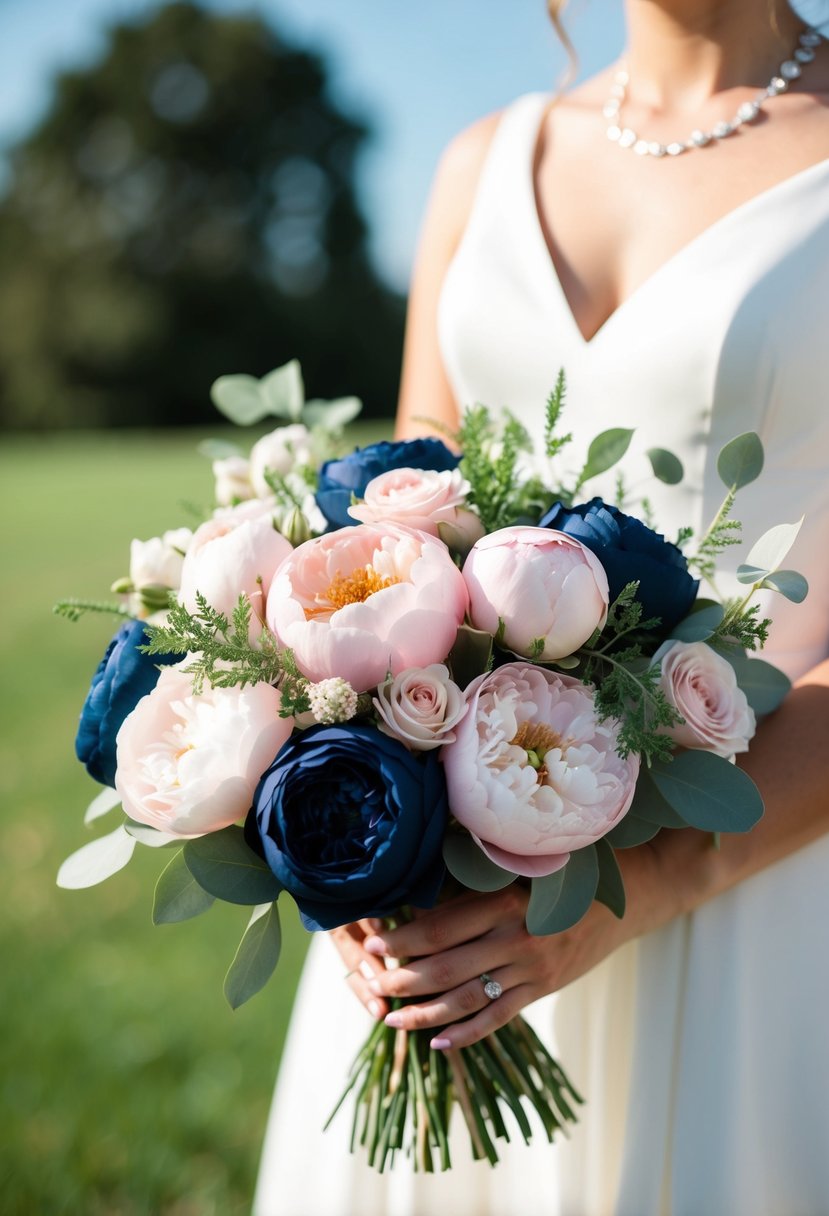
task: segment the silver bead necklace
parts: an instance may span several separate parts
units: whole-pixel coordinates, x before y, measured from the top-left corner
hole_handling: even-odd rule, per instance
[[[626,99],[629,82],[629,73],[624,62],[615,74],[611,94],[603,108],[603,114],[608,123],[607,138],[622,148],[630,149],[639,155],[660,158],[666,156],[675,157],[687,151],[703,147],[726,138],[742,126],[753,122],[759,115],[768,99],[785,92],[792,81],[800,77],[803,67],[815,59],[816,48],[822,43],[822,36],[811,29],[800,35],[791,57],[780,64],[778,71],[754,99],[741,105],[732,120],[719,122],[710,130],[694,129],[686,141],[673,141],[667,144],[641,137],[631,128],[622,124],[622,108]]]

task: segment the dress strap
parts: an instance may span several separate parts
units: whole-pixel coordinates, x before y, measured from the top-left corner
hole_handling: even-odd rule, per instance
[[[467,225],[467,234],[472,237],[480,229],[489,229],[493,221],[499,225],[506,211],[510,213],[518,198],[525,205],[528,182],[531,178],[534,152],[544,112],[550,101],[549,93],[535,92],[523,95],[505,107],[502,112],[489,146],[479,178],[473,203]]]

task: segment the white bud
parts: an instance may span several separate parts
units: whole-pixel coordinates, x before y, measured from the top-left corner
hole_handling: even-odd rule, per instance
[[[308,695],[312,713],[319,724],[330,725],[347,721],[355,716],[358,706],[358,695],[349,682],[339,677],[333,677],[308,685]]]

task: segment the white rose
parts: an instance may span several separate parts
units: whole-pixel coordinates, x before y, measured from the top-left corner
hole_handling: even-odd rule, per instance
[[[191,677],[178,666],[164,668],[153,691],[140,700],[118,731],[116,787],[128,816],[163,832],[190,838],[227,827],[247,814],[259,779],[292,732],[293,720],[279,717],[281,702],[279,691],[264,682],[247,688],[205,688],[201,694],[194,696]]]
[[[661,686],[667,699],[685,719],[683,724],[670,728],[668,732],[679,745],[689,748],[707,750],[727,758],[747,750],[756,728],[755,716],[738,684],[733,667],[704,642],[687,643],[675,641],[658,651],[654,659],[661,659]]]
[[[251,499],[254,495],[254,490],[250,480],[250,465],[247,459],[237,456],[214,460],[212,465],[215,481],[215,501],[222,507],[230,506],[236,502]]]
[[[303,424],[291,424],[277,429],[261,438],[253,447],[250,454],[250,479],[257,496],[265,498],[273,492],[266,479],[266,473],[272,472],[284,477],[298,466],[315,464],[312,436]]]
[[[166,531],[162,537],[154,537],[144,541],[132,539],[130,551],[130,581],[136,590],[150,586],[165,587],[176,590],[180,583],[184,555],[191,542],[193,534],[187,527]]]
[[[466,711],[466,703],[461,689],[450,679],[448,669],[442,664],[433,664],[425,668],[410,668],[399,673],[394,679],[379,687],[373,703],[381,718],[380,729],[404,743],[413,750],[430,750],[455,740],[452,728],[460,722]]]

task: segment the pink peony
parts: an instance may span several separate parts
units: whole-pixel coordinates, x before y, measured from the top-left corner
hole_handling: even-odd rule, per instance
[[[470,487],[458,469],[440,471],[400,468],[391,470],[374,478],[366,488],[363,502],[350,507],[347,513],[363,523],[397,523],[438,537],[441,524],[453,535],[456,531],[465,540],[467,548],[485,534],[479,516],[464,507]]]
[[[667,699],[685,719],[684,723],[670,728],[668,732],[677,743],[686,748],[707,750],[727,758],[746,751],[756,729],[755,716],[738,684],[733,667],[704,642],[687,643],[675,641],[662,648],[654,658],[661,659],[661,685]]]
[[[464,618],[468,600],[464,581],[443,543],[426,535],[390,525],[385,527],[362,525],[323,535],[300,546],[280,565],[267,597],[267,622],[284,646],[292,648],[301,672],[314,682],[340,675],[358,692],[366,691],[406,668],[427,665],[446,658]]]
[[[462,573],[470,593],[470,616],[474,626],[495,636],[503,627],[503,644],[513,652],[541,661],[553,661],[573,654],[607,620],[608,584],[604,569],[595,555],[577,540],[551,529],[518,526],[501,529],[476,542],[464,565]]]
[[[451,811],[492,860],[509,871],[530,877],[551,874],[565,865],[571,853],[601,838],[617,824],[630,806],[639,769],[638,755],[622,760],[617,753],[618,724],[614,718],[599,722],[591,689],[578,680],[526,664],[511,663],[473,681],[467,689],[468,712],[456,730],[456,741],[442,749]]]
[[[208,688],[194,696],[191,677],[179,666],[164,668],[153,691],[142,699],[123,722],[117,737],[117,767],[115,781],[125,812],[134,820],[175,836],[192,837],[218,830],[239,820],[249,809],[258,780],[291,734],[293,719],[279,717],[280,693],[264,682],[247,688]]]
[[[253,501],[219,511],[196,530],[183,564],[179,599],[192,612],[196,610],[196,593],[200,592],[213,608],[228,615],[232,614],[241,594],[247,595],[253,609],[250,633],[252,643],[261,634],[264,614],[264,592],[281,562],[292,551],[289,543],[273,526],[272,504]]]
[[[373,703],[381,719],[380,729],[401,741],[412,750],[431,750],[455,740],[453,729],[467,711],[463,691],[450,679],[447,667],[442,664],[433,664],[426,668],[413,668],[401,672],[392,680],[380,686]]]

